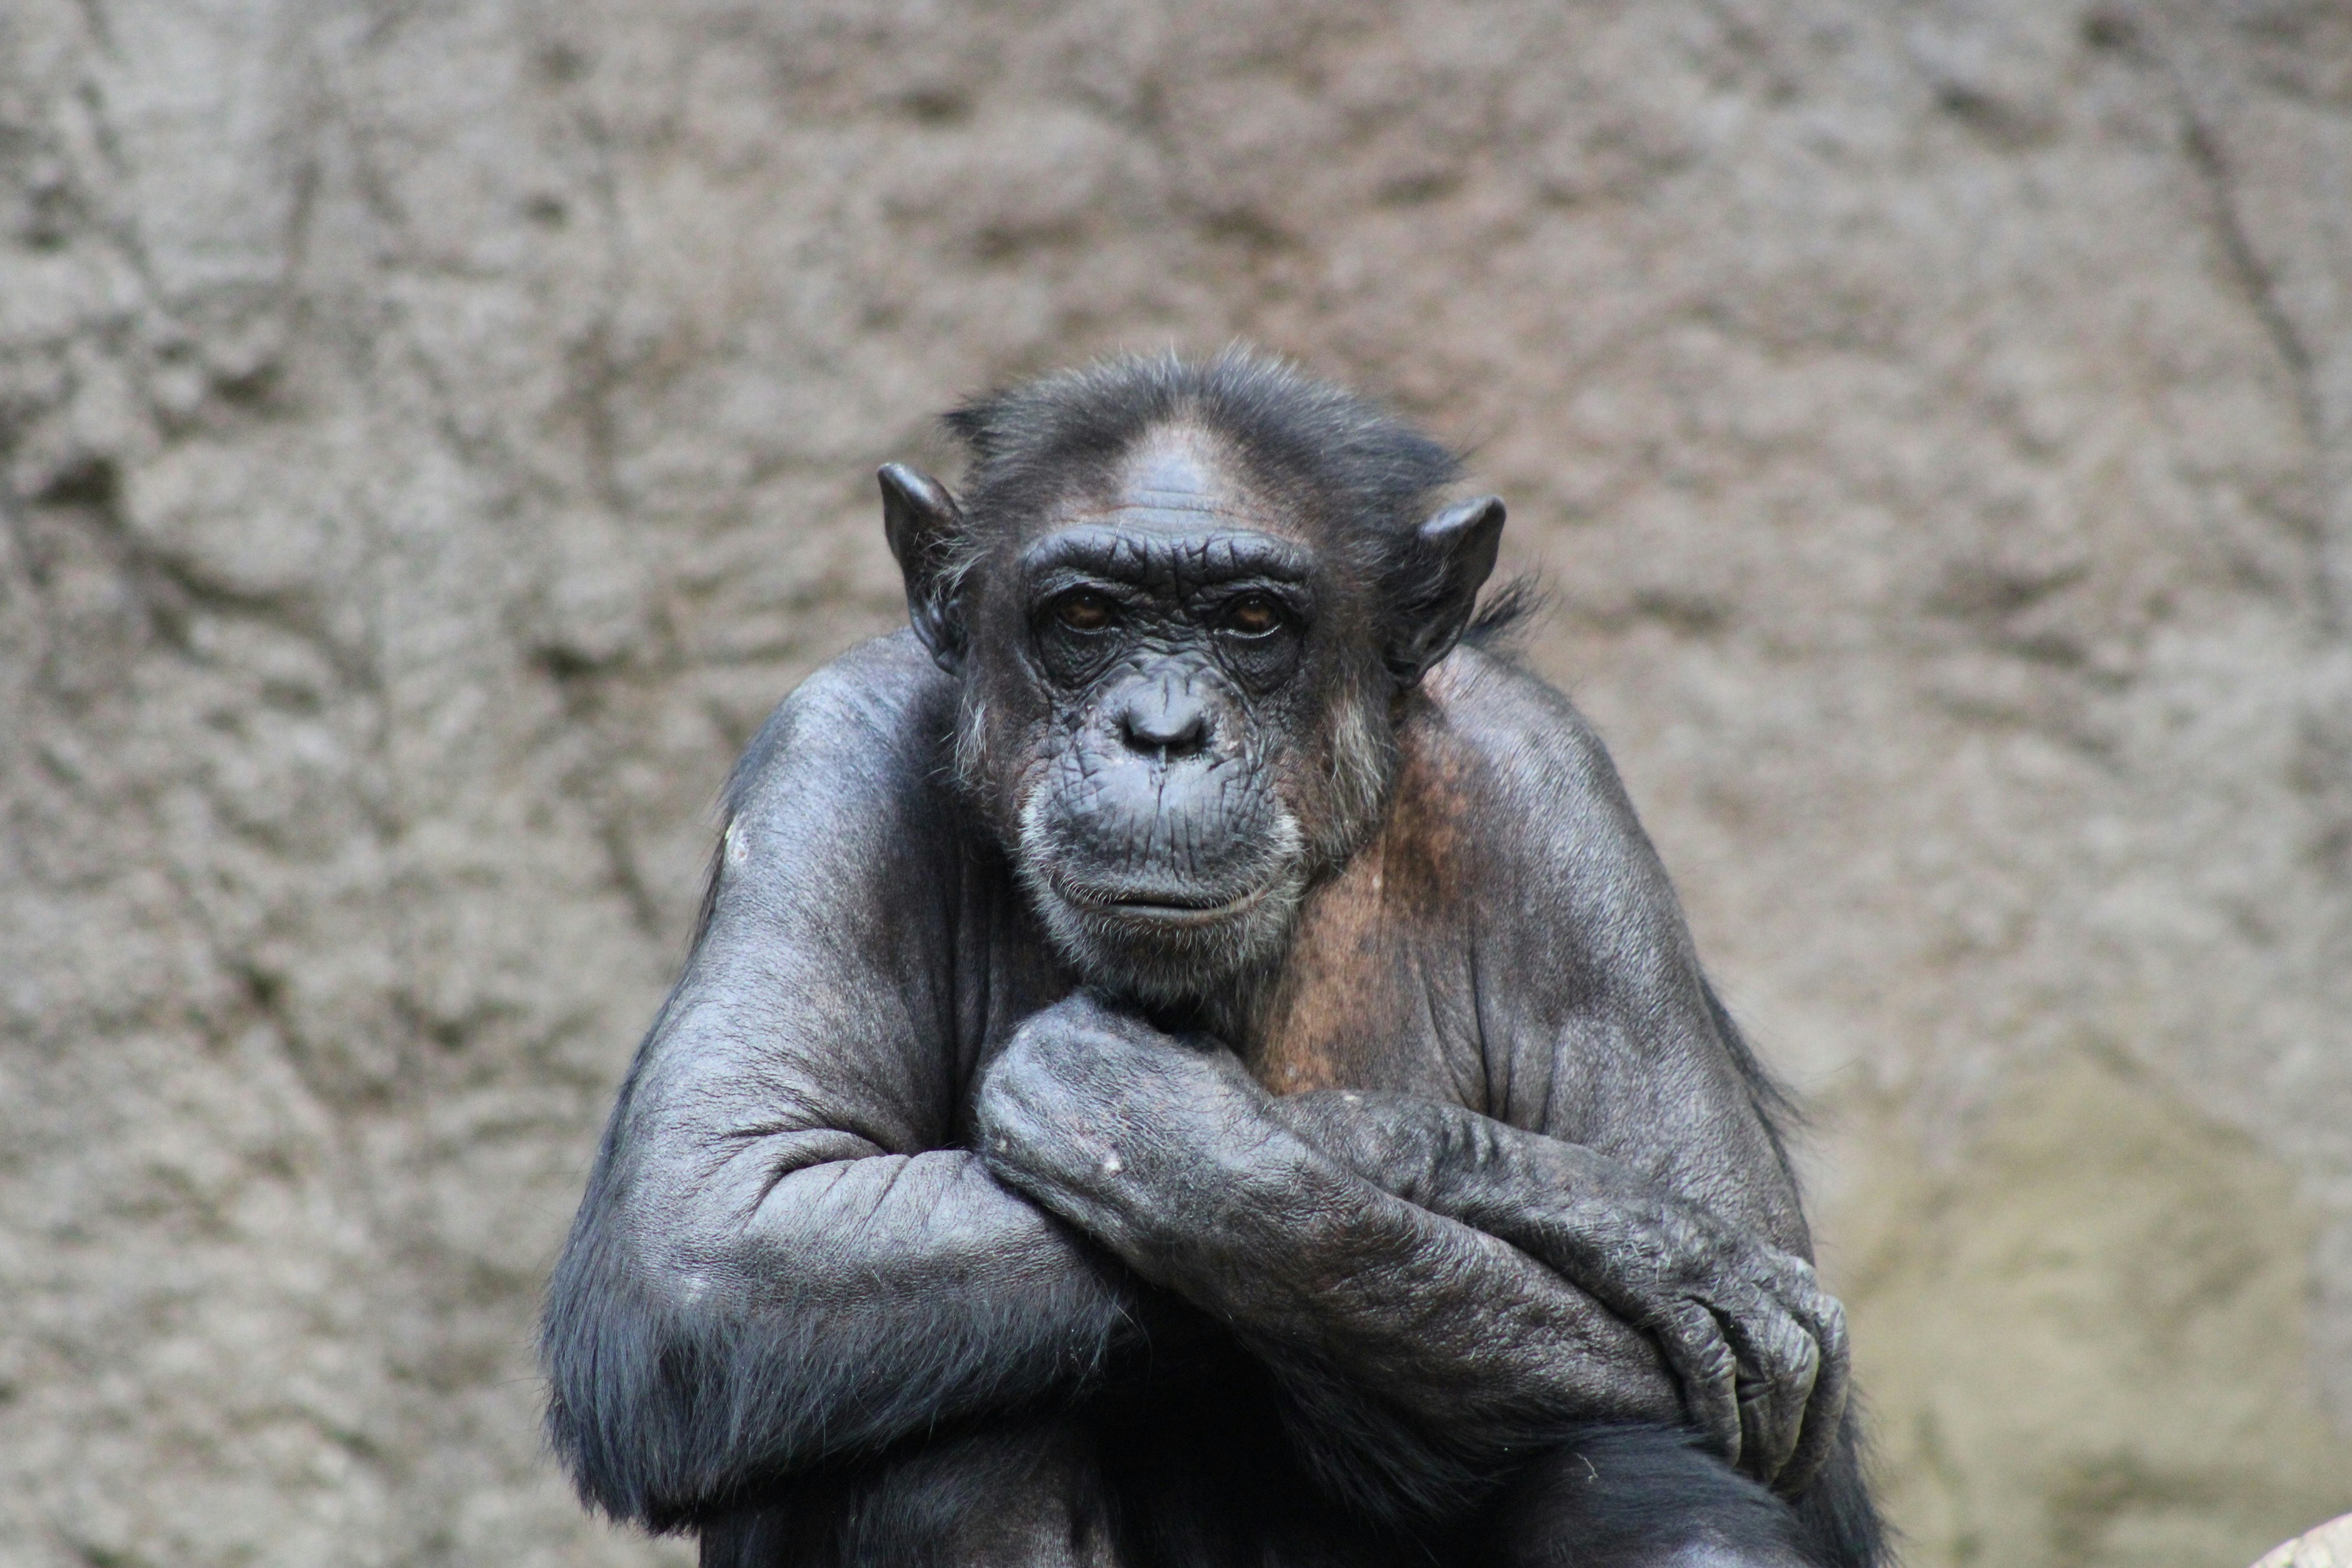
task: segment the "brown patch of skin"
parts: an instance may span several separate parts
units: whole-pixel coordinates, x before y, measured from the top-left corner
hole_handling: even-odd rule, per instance
[[[1433,672],[1431,691],[1410,697],[1399,731],[1400,762],[1381,826],[1340,873],[1311,891],[1300,912],[1288,958],[1248,1059],[1257,1079],[1278,1095],[1339,1087],[1408,1092],[1486,1110],[1473,970],[1470,891],[1479,884],[1473,824],[1484,763],[1449,728],[1444,711],[1444,681]]]

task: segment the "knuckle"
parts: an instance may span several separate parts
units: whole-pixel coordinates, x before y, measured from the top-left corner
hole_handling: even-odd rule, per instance
[[[1843,1307],[1835,1298],[1823,1297],[1824,1309],[1820,1315],[1822,1326],[1822,1338],[1825,1349],[1832,1351],[1837,1359],[1843,1360],[1847,1349],[1847,1326]]]
[[[1771,1381],[1777,1395],[1783,1400],[1801,1403],[1817,1379],[1819,1364],[1818,1355],[1810,1340],[1801,1335],[1782,1348],[1771,1369]]]
[[[1712,1380],[1727,1380],[1737,1373],[1737,1357],[1722,1335],[1711,1314],[1701,1308],[1690,1305],[1675,1314],[1674,1321],[1683,1339],[1691,1347],[1693,1362]]]
[[[988,1073],[982,1086],[982,1100],[1003,1107],[1034,1099],[1045,1091],[1053,1078],[1049,1054],[1034,1038],[1015,1037]]]
[[[1049,1049],[1064,1029],[1061,1022],[1052,1016],[1050,1010],[1024,1019],[1014,1030],[998,1061],[999,1072],[1029,1065]]]

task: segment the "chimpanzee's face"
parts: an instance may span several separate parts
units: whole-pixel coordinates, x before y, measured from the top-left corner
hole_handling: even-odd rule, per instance
[[[1156,1003],[1197,1001],[1279,956],[1302,895],[1319,868],[1345,855],[1376,810],[1388,769],[1390,681],[1380,664],[1360,589],[1276,503],[1249,490],[1203,437],[1180,427],[1159,430],[1129,454],[1100,493],[1068,496],[982,562],[965,605],[971,640],[958,771],[1002,836],[1054,942],[1083,978]]]

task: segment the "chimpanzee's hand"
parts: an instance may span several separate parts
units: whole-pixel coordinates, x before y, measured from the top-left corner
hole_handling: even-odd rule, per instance
[[[1190,1229],[1210,1223],[1219,1168],[1281,1130],[1265,1117],[1270,1098],[1228,1052],[1207,1040],[1171,1036],[1084,989],[1026,1019],[983,1077],[973,1108],[979,1150],[998,1179],[1032,1197],[1151,1275],[1153,1258]]]
[[[1791,1495],[1802,1490],[1824,1460],[1840,1425],[1848,1374],[1843,1309],[1818,1287],[1811,1267],[1588,1149],[1513,1128],[1454,1104],[1336,1089],[1279,1100],[1277,1115],[1310,1144],[1388,1192],[1513,1244],[1553,1268],[1656,1341],[1682,1384],[1690,1415],[1717,1449],[1751,1474]]]

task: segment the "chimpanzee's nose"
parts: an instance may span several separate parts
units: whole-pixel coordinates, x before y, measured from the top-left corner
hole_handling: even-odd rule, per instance
[[[1193,755],[1207,747],[1211,733],[1210,708],[1184,681],[1172,678],[1139,680],[1126,695],[1119,715],[1120,736],[1128,748],[1166,760]]]

